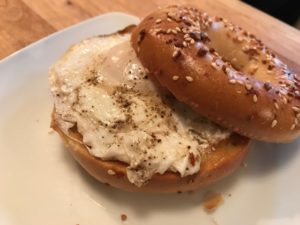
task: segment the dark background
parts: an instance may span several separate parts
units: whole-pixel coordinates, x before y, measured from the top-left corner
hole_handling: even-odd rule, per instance
[[[271,15],[293,26],[295,26],[299,19],[300,15],[300,0],[243,0],[243,2],[247,3]]]

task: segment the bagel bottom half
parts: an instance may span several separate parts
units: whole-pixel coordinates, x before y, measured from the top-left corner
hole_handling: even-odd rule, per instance
[[[78,163],[94,178],[101,182],[117,188],[131,192],[171,193],[185,191],[189,191],[197,189],[200,187],[206,186],[219,180],[228,175],[238,168],[244,159],[247,153],[250,140],[247,138],[234,133],[228,138],[217,145],[214,150],[202,156],[201,168],[199,172],[191,176],[181,177],[178,173],[168,172],[161,175],[160,174],[156,174],[150,179],[148,183],[141,187],[138,187],[129,182],[126,175],[126,164],[118,161],[105,161],[91,155],[82,143],[82,137],[75,127],[71,128],[67,136],[60,128],[55,120],[53,112],[51,126],[61,137],[66,147]],[[115,175],[110,175],[108,171],[113,170]]]

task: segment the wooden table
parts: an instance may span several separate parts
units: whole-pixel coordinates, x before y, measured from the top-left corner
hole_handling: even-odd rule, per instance
[[[0,59],[31,43],[56,31],[97,15],[113,11],[119,11],[132,14],[141,17],[160,6],[174,3],[174,0],[107,0],[6,0],[0,0]],[[239,1],[233,0],[177,0],[178,4],[188,2],[193,4],[205,10],[211,14],[225,17],[256,35],[279,55],[287,63],[297,72],[300,73],[300,31],[285,24]]]

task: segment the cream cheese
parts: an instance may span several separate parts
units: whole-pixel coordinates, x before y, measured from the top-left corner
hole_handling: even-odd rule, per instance
[[[196,114],[190,108],[179,102],[169,93],[156,85],[149,79],[146,71],[137,58],[129,42],[129,36],[110,41],[105,41],[101,38],[94,38],[86,40],[72,48],[71,52],[51,68],[50,75],[51,90],[54,97],[56,112],[55,116],[62,130],[67,134],[69,129],[76,124],[78,131],[83,137],[83,142],[91,154],[104,160],[117,160],[127,163],[127,176],[130,182],[138,186],[142,186],[156,173],[162,174],[168,171],[178,172],[182,176],[192,175],[200,171],[201,155],[215,144],[228,137],[230,133]]]

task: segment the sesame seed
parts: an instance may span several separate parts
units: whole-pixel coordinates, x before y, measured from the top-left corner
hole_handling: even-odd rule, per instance
[[[298,118],[300,118],[300,113],[299,113],[295,116]]]
[[[172,30],[170,31],[174,34],[177,34],[177,30]]]
[[[290,130],[294,130],[296,126],[297,125],[293,124],[292,125],[290,128]]]
[[[244,84],[242,80],[238,80],[237,82],[242,85]]]
[[[179,76],[174,76],[173,75],[172,80],[177,81],[179,78]]]
[[[107,172],[109,175],[115,175],[116,174],[114,170],[109,169]]]
[[[162,31],[162,29],[156,29],[155,32],[156,35],[160,34]]]
[[[182,41],[184,42],[182,43],[184,47],[187,47],[187,42],[186,41]]]
[[[255,73],[258,69],[258,65],[252,65],[250,68],[251,71],[250,72],[251,74],[255,74]]]
[[[236,82],[236,80],[234,79],[230,79],[229,82],[231,84],[235,84]]]
[[[238,42],[242,42],[243,40],[244,39],[240,36],[238,36],[237,39]]]
[[[279,106],[275,101],[274,105],[277,110],[279,109]]]
[[[298,112],[300,111],[299,107],[294,106],[292,107],[293,111]]]
[[[258,100],[257,95],[253,95],[253,101],[255,104]]]
[[[247,90],[251,90],[252,89],[252,85],[251,84],[247,84],[245,85],[246,89]]]
[[[154,22],[158,24],[161,23],[162,20],[160,19],[158,19]]]
[[[172,57],[174,59],[176,59],[181,56],[181,51],[177,49],[173,52]]]
[[[169,29],[171,28],[167,29],[167,34],[170,34],[171,33],[171,29]]]
[[[273,120],[271,126],[271,128],[274,128],[277,124],[278,123],[277,120]]]
[[[218,67],[216,63],[214,62],[212,62],[211,65],[214,69],[218,69]]]
[[[194,39],[191,39],[190,42],[192,44],[196,43],[195,42]]]
[[[288,103],[287,98],[283,97],[283,101],[285,105],[286,104]]]
[[[295,118],[294,120],[294,124],[296,124],[297,126],[298,122],[298,118]]]
[[[173,21],[169,18],[167,18],[167,21],[171,22]]]
[[[192,80],[194,79],[190,76],[185,76],[185,79],[190,82],[194,81]]]
[[[249,47],[247,46],[243,46],[242,49],[243,53],[244,52],[249,50]]]
[[[280,84],[281,87],[287,87],[287,85],[285,84]]]
[[[178,27],[174,28],[179,32],[181,32],[181,29]]]

